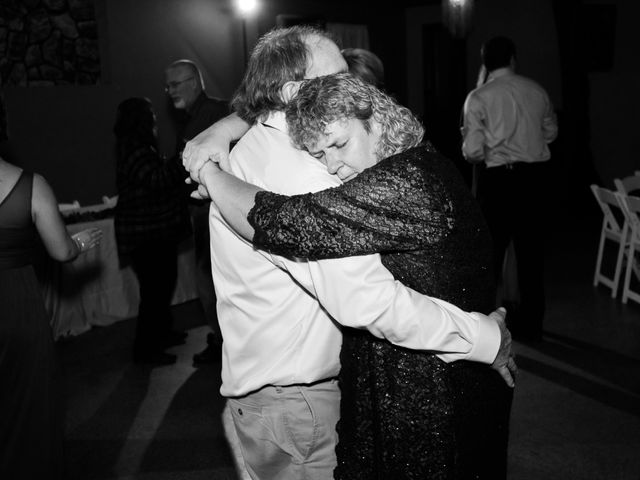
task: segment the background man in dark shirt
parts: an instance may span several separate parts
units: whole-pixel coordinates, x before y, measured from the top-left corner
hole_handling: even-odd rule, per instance
[[[180,155],[186,142],[229,113],[228,103],[220,99],[209,97],[204,90],[204,84],[200,70],[194,62],[182,59],[174,62],[165,69],[165,89],[173,104],[177,130],[176,149]],[[214,332],[207,335],[207,347],[201,352],[194,355],[194,364],[210,363],[220,361],[220,347],[222,339],[216,315],[216,300],[211,271],[211,266],[208,219],[209,201],[192,200],[190,207],[193,225],[196,263],[196,284],[198,293],[207,321]]]

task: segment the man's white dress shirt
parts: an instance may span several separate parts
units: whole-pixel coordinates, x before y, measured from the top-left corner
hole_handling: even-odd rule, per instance
[[[516,74],[509,68],[504,67],[491,72],[486,83],[469,93],[464,104],[463,141],[462,151],[466,159],[483,160],[488,168],[519,162],[531,163],[547,161],[550,157],[548,144],[556,138],[558,127],[552,104],[545,90],[533,80]]]
[[[339,355],[342,339],[339,324],[367,328],[372,334],[408,348],[442,352],[439,356],[447,361],[462,359],[491,363],[499,350],[500,334],[497,324],[483,316],[468,314],[443,301],[426,297],[397,282],[383,266],[379,254],[309,262],[283,258],[256,249],[233,232],[223,219],[218,209],[212,204],[210,214],[212,272],[216,291],[218,318],[223,336],[222,396],[241,396],[268,385],[287,385],[312,382],[337,376],[340,368]],[[329,174],[322,163],[290,145],[283,112],[275,112],[266,121],[253,126],[242,138],[231,152],[231,166],[236,176],[270,191],[289,195],[316,191],[340,185],[338,178]]]

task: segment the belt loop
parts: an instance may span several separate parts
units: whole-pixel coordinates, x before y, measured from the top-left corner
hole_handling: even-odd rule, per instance
[[[512,163],[506,163],[505,166],[505,168],[509,170],[513,170],[514,168],[514,164]]]

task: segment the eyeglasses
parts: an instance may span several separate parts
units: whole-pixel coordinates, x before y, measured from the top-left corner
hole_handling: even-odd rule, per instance
[[[178,81],[168,82],[165,86],[165,92],[168,92],[169,90],[177,88],[179,85],[195,78],[196,77],[188,77],[188,78]]]

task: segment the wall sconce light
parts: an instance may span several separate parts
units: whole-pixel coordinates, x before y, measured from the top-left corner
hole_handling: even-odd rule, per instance
[[[442,0],[442,6],[443,22],[447,27],[452,36],[456,38],[464,38],[467,34],[470,28],[474,0]]]

